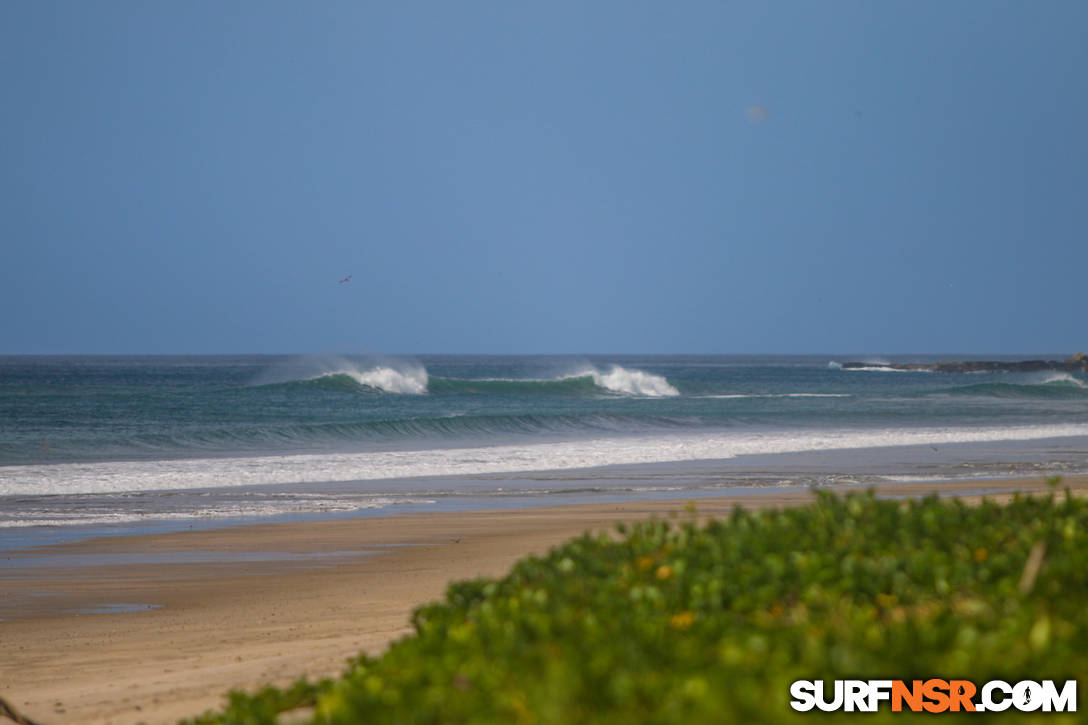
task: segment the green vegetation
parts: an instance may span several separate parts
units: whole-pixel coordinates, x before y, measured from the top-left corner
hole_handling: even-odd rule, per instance
[[[966,505],[958,500],[880,501],[870,493],[842,498],[822,494],[813,506],[776,511],[736,512],[709,525],[656,521],[620,530],[621,537],[583,536],[543,556],[522,559],[505,578],[451,584],[445,602],[423,607],[414,613],[415,634],[396,643],[382,658],[358,657],[339,681],[297,685],[292,691],[267,690],[254,696],[235,694],[227,711],[199,719],[200,723],[275,722],[277,712],[307,705],[314,709],[294,712],[320,723],[541,722],[773,723],[785,720],[912,721],[916,716],[890,712],[886,702],[879,714],[792,713],[788,686],[796,679],[963,678],[981,684],[991,679],[1072,679],[1088,670],[1088,503],[1069,494],[1020,498],[1007,505]],[[1010,711],[1003,718],[1017,722],[1067,722],[1078,716]]]

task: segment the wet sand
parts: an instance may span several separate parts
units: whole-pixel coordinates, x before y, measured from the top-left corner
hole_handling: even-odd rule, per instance
[[[0,578],[0,695],[28,716],[49,723],[170,723],[222,705],[225,692],[341,673],[348,658],[361,651],[375,654],[410,631],[409,615],[416,606],[441,597],[450,580],[501,575],[520,557],[544,551],[586,531],[614,530],[616,523],[656,517],[692,518],[685,499],[675,499],[469,512],[398,515],[304,523],[258,524],[195,532],[113,537],[5,553]],[[1047,491],[1043,478],[1017,480],[882,485],[879,496],[918,496],[935,491],[977,499],[980,491],[999,501],[1017,491]],[[727,514],[737,504],[750,508],[803,505],[813,499],[808,491],[763,489],[758,492],[698,499],[695,503],[698,518]],[[1061,484],[1088,494],[1088,477],[1067,477]]]

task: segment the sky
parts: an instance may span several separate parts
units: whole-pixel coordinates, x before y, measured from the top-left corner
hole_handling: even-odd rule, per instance
[[[649,2],[628,1],[466,2],[84,1],[10,0],[0,3],[0,353],[150,354],[370,352],[375,353],[1071,353],[1088,348],[1084,280],[1088,253],[1088,3],[975,1]]]

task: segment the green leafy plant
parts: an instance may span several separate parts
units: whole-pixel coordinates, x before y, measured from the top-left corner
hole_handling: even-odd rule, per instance
[[[872,715],[799,714],[789,708],[789,686],[793,680],[962,678],[981,683],[991,679],[1073,679],[1088,669],[1088,504],[1070,494],[1016,498],[1006,506],[987,502],[974,506],[935,497],[903,502],[879,500],[871,493],[840,498],[822,493],[812,506],[774,511],[742,511],[703,526],[655,521],[620,529],[620,537],[584,535],[542,556],[522,559],[504,579],[458,582],[449,587],[445,602],[418,608],[413,617],[416,633],[396,643],[380,658],[357,657],[338,681],[303,687],[300,698],[235,694],[228,708],[199,722],[275,722],[277,712],[310,704],[305,716],[319,723],[395,722],[414,723],[730,722],[769,723],[806,718],[904,722],[913,716],[885,711]],[[1072,715],[1013,713],[1003,716],[1017,722],[1064,722]]]

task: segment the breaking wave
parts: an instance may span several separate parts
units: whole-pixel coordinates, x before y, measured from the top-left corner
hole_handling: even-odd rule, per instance
[[[679,391],[662,376],[656,375],[639,370],[629,370],[617,365],[612,365],[605,373],[593,368],[589,373],[597,386],[615,393],[652,397],[671,397],[680,395]]]
[[[284,370],[277,379],[263,381],[264,386],[293,386],[302,385],[333,390],[362,391],[419,395],[427,393],[429,377],[425,367],[419,363],[404,361],[377,363],[368,367],[337,358],[307,360]]]
[[[377,367],[364,371],[346,371],[346,373],[362,386],[389,393],[410,394],[425,394],[428,389],[428,373],[421,364],[400,369],[384,366]]]
[[[997,382],[982,383],[949,388],[939,392],[950,395],[1010,398],[1077,399],[1088,398],[1088,384],[1068,373],[1059,372],[1042,375],[1032,380],[1017,383]]]
[[[420,395],[429,393],[465,394],[524,395],[540,394],[577,396],[607,394],[647,397],[675,397],[681,394],[665,377],[640,370],[611,365],[602,370],[591,366],[567,375],[544,379],[524,378],[469,378],[431,377],[422,364],[401,362],[363,368],[346,361],[324,364],[319,372],[299,378],[271,383],[265,385],[318,387],[334,390]]]
[[[680,395],[679,391],[662,376],[635,369],[628,369],[618,365],[612,365],[603,370],[591,366],[578,370],[572,374],[542,379],[493,378],[487,379],[431,378],[430,392],[516,394],[556,394],[581,395],[605,393],[644,397],[672,397]]]

